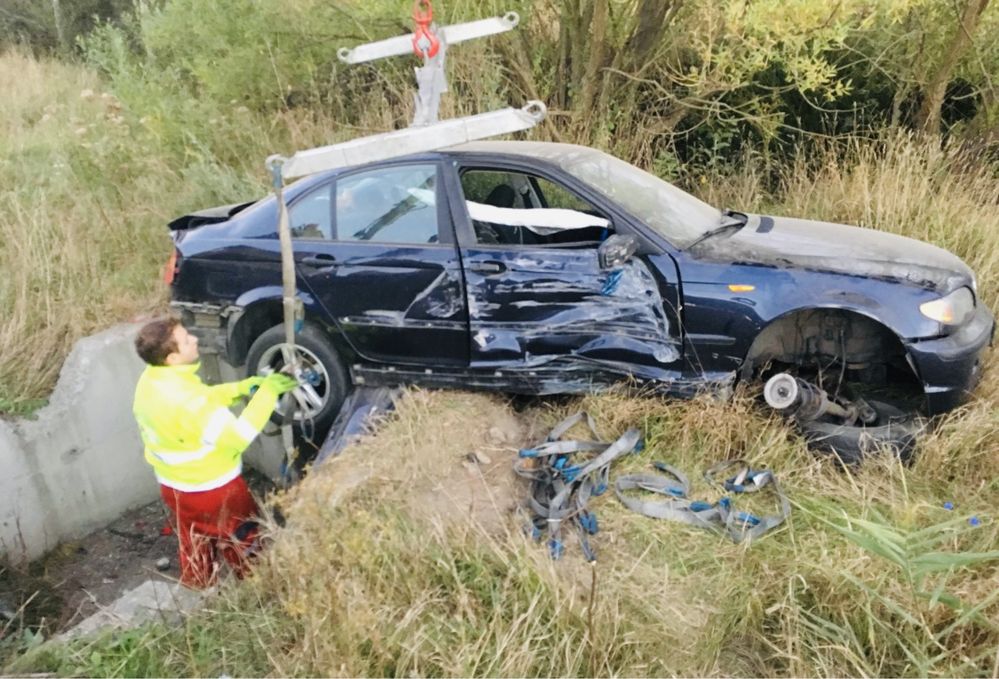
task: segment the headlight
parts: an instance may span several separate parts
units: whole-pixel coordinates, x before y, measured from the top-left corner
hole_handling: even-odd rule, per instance
[[[943,297],[920,305],[920,310],[923,315],[933,320],[946,325],[959,325],[965,322],[974,312],[974,295],[969,288],[963,287]]]

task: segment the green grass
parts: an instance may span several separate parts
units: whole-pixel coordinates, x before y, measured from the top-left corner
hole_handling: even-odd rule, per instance
[[[0,396],[0,413],[3,413],[14,416],[21,416],[30,415],[48,404],[48,398],[32,398],[16,397],[12,398],[8,397]]]
[[[207,609],[175,628],[153,626],[23,653],[6,671],[111,676],[158,675],[454,675],[979,676],[997,674],[999,644],[994,496],[999,487],[999,368],[993,351],[974,401],[943,418],[921,442],[911,468],[886,459],[845,471],[811,454],[785,424],[758,411],[744,393],[729,403],[664,401],[607,394],[515,415],[502,399],[456,393],[412,393],[378,437],[358,445],[282,499],[288,521],[250,581],[225,588]],[[0,57],[0,84],[7,95],[0,105],[0,266],[0,303],[9,311],[0,335],[0,397],[7,412],[24,412],[46,395],[73,340],[164,303],[158,270],[169,251],[164,222],[188,209],[240,199],[263,191],[262,159],[275,150],[297,148],[348,133],[311,111],[252,112],[228,105],[155,99],[156,84],[119,72],[114,91],[86,69],[11,54]],[[524,519],[509,509],[524,489],[504,483],[514,447],[533,440],[568,410],[582,406],[594,413],[607,436],[640,424],[648,442],[645,454],[622,461],[617,470],[644,469],[655,458],[683,467],[695,480],[714,461],[740,456],[776,470],[795,507],[788,525],[754,545],[735,545],[716,535],[632,515],[607,496],[594,502],[601,521],[596,568],[585,565],[575,552],[556,565],[520,531]],[[888,134],[883,140],[816,147],[809,160],[779,168],[757,159],[731,174],[688,179],[714,204],[860,224],[924,239],[951,249],[977,270],[981,300],[995,308],[999,286],[999,234],[994,226],[999,190],[994,167],[965,149]],[[499,465],[492,486],[480,488],[459,461],[469,450],[484,450]],[[518,423],[516,441],[497,441],[491,430],[495,422]],[[370,123],[384,130],[398,116],[395,110]],[[754,510],[767,511],[766,498],[755,498]],[[712,490],[697,482],[697,492],[710,499]],[[19,653],[33,640],[13,642]]]

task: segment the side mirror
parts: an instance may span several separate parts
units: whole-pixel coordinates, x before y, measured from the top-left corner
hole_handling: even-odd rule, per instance
[[[638,239],[632,235],[615,234],[608,237],[598,248],[598,259],[600,268],[605,270],[619,267],[628,261],[637,250],[638,246]]]

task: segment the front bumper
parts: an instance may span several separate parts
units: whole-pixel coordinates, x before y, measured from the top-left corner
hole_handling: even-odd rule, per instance
[[[982,355],[986,347],[993,342],[995,330],[995,317],[984,304],[979,304],[976,314],[972,320],[950,335],[942,338],[920,341],[906,342],[906,348],[912,365],[923,384],[927,399],[927,408],[930,415],[946,412],[961,404],[978,382],[982,367]]]

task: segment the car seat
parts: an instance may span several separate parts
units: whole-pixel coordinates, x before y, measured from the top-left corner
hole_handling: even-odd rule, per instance
[[[515,242],[510,239],[509,234],[501,233],[501,225],[475,220],[473,224],[477,242],[488,245]],[[493,188],[483,202],[494,207],[509,208],[513,206],[516,198],[516,192],[512,187],[506,184],[499,184]]]
[[[484,202],[486,204],[502,208],[509,208],[513,207],[516,199],[516,191],[509,184],[499,184],[489,193]]]
[[[474,224],[477,238],[480,243],[503,244],[536,244],[539,240],[533,233],[526,229],[509,225],[476,221]],[[501,208],[514,208],[517,197],[517,191],[511,186],[504,183],[496,186],[492,189],[483,202],[486,204]]]

